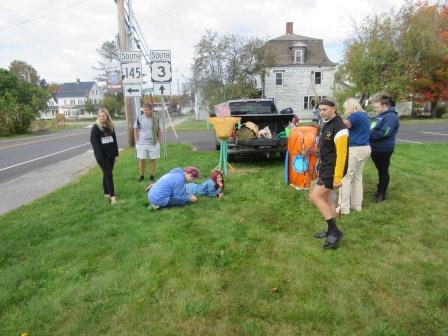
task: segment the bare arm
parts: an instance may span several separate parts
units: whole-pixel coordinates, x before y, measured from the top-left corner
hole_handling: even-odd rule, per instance
[[[134,129],[134,143],[137,144],[139,136],[139,129],[135,128]]]
[[[343,119],[343,121],[346,127],[350,129],[351,127],[352,129],[352,125],[351,122],[347,119]]]

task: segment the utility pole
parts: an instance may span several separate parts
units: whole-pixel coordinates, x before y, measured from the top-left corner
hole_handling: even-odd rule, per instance
[[[124,0],[116,0],[118,16],[119,47],[121,51],[128,51],[128,43],[126,27],[125,16],[124,4]],[[134,145],[133,127],[134,119],[134,108],[133,99],[128,97],[124,97],[124,103],[126,120],[128,137],[128,145],[132,148]]]

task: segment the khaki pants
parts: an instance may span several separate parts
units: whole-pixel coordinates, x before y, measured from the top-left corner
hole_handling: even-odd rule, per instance
[[[342,181],[342,186],[339,192],[339,203],[341,214],[349,214],[351,209],[358,211],[362,211],[363,191],[363,172],[364,166],[371,153],[370,145],[363,146],[349,147],[349,158],[347,174]]]

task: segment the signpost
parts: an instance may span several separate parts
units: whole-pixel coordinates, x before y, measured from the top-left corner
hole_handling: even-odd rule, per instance
[[[141,84],[143,76],[142,75],[142,64],[140,63],[123,63],[121,69],[122,67],[122,80],[123,84],[129,84],[133,83],[133,84],[137,83]]]
[[[166,126],[165,128],[165,113],[167,114],[170,121],[175,134],[177,138],[177,134],[174,127],[174,126],[165,105],[164,97],[171,94],[172,69],[171,66],[171,50],[153,50],[150,52],[151,68],[151,79],[153,83],[154,87],[154,94],[161,96],[162,110],[163,143],[164,151],[164,159],[167,160]]]

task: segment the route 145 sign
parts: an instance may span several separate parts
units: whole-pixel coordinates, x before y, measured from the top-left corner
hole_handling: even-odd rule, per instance
[[[151,74],[152,82],[155,83],[167,83],[172,81],[171,61],[155,61],[151,62]]]
[[[122,71],[122,80],[123,84],[134,83],[141,83],[142,81],[142,67],[141,63],[125,63],[121,65]]]

